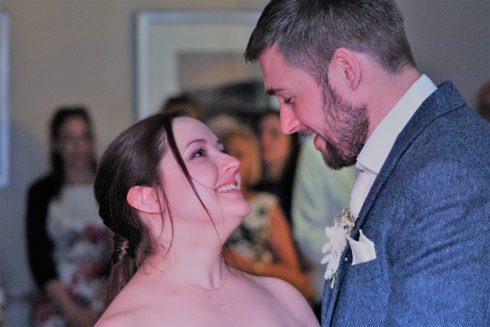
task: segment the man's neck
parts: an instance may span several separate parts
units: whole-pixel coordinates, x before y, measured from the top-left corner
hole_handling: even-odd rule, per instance
[[[417,69],[411,67],[404,70],[404,71],[395,75],[384,73],[380,73],[372,89],[373,89],[369,97],[368,108],[370,122],[369,123],[368,137],[378,125],[407,91],[417,80],[421,75]]]

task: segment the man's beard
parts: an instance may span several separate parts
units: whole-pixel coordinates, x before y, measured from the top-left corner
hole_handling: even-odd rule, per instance
[[[327,152],[323,151],[321,153],[326,164],[331,168],[337,170],[355,164],[358,155],[362,149],[366,141],[368,132],[369,120],[367,113],[367,109],[365,105],[353,106],[345,101],[328,85],[325,85],[323,95],[323,105],[326,128],[325,129],[331,133],[324,133],[324,135],[332,134],[336,136],[336,140],[328,139],[322,137],[326,143],[326,148]]]

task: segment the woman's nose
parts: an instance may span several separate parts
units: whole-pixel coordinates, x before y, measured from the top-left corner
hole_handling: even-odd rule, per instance
[[[228,154],[224,154],[224,171],[238,171],[238,170],[240,166],[240,161],[234,157]]]

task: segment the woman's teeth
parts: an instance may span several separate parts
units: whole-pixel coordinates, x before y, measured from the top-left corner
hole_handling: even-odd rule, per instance
[[[217,189],[218,192],[225,192],[233,190],[238,190],[238,186],[236,185],[233,184],[229,185],[223,186]]]

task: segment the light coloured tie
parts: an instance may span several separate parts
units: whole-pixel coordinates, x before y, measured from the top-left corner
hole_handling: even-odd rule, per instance
[[[355,181],[352,189],[350,201],[349,206],[354,216],[358,217],[363,204],[372,185],[377,176],[377,174],[369,170],[365,169],[366,170],[359,170]]]

